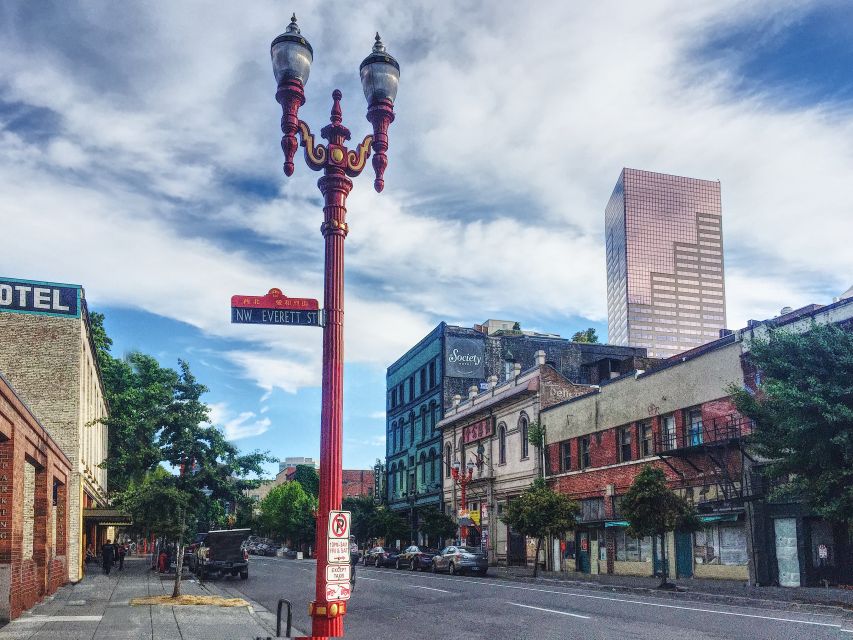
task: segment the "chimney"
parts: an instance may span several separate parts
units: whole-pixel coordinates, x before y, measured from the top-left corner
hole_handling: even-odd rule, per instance
[[[544,350],[538,350],[535,354],[535,358],[537,366],[544,366],[546,359],[546,354]]]
[[[469,400],[473,400],[478,394],[478,390],[479,390],[477,385],[471,385],[473,386],[469,387],[468,394],[468,398]]]
[[[513,377],[516,378],[520,375],[521,371],[521,364],[517,362],[513,364]]]
[[[452,408],[457,408],[461,402],[462,397],[459,394],[455,394],[452,399]]]
[[[492,375],[487,378],[488,387],[489,389],[493,389],[497,386],[498,378],[496,375]]]

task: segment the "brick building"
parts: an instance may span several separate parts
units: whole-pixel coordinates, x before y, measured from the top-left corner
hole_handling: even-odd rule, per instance
[[[343,497],[373,497],[374,493],[374,472],[372,469],[368,470],[351,470],[343,469]]]
[[[68,527],[69,545],[67,555],[68,577],[73,581],[81,579],[87,543],[100,546],[107,533],[97,509],[108,506],[106,470],[100,467],[108,452],[107,427],[97,422],[108,413],[90,329],[84,293],[81,286],[8,279],[0,279],[0,371],[24,400],[71,463],[71,472],[68,483]]]
[[[752,422],[738,414],[726,390],[730,384],[752,386],[754,374],[748,363],[749,345],[756,335],[766,335],[768,326],[782,326],[791,331],[807,331],[812,321],[853,323],[853,300],[844,300],[825,307],[813,305],[762,323],[752,321],[749,327],[670,359],[650,371],[636,371],[602,383],[599,388],[541,411],[546,433],[546,476],[552,486],[578,500],[582,507],[580,527],[565,540],[552,540],[548,565],[555,570],[632,575],[652,575],[657,553],[650,539],[636,540],[626,535],[627,523],[620,512],[620,500],[644,465],[655,465],[664,471],[672,488],[696,506],[704,527],[694,534],[678,531],[668,534],[666,542],[670,574],[678,577],[721,578],[787,586],[811,583],[840,574],[846,545],[844,534],[812,513],[806,504],[773,502],[756,468],[762,463],[751,455],[744,440],[752,431]],[[819,564],[815,559],[822,544],[831,560]]]
[[[487,390],[480,391],[478,386],[472,386],[466,399],[456,396],[438,425],[443,437],[443,489],[446,511],[469,521],[467,545],[482,546],[493,564],[525,564],[533,561],[536,541],[515,533],[500,520],[507,503],[520,494],[542,473],[543,461],[540,450],[529,443],[530,426],[539,421],[540,411],[564,399],[588,392],[590,386],[573,384],[545,362],[546,354],[541,350],[535,354],[536,364],[524,372],[517,366],[511,379],[498,384],[496,375],[489,378]],[[472,478],[466,489],[465,505],[461,503],[461,491],[452,477],[451,471],[453,463],[459,463],[460,473],[464,473],[468,465],[472,465]],[[423,541],[435,547],[439,541]]]
[[[7,621],[15,618],[68,581],[69,530],[68,525],[69,479],[71,475],[71,463],[4,377],[0,376],[0,620]]]
[[[644,348],[572,342],[557,335],[524,331],[513,321],[489,320],[471,328],[440,324],[388,368],[387,377],[385,499],[391,509],[408,515],[411,523],[411,539],[417,539],[420,509],[428,508],[443,509],[442,437],[437,425],[457,394],[466,398],[471,385],[485,388],[492,376],[500,383],[510,380],[520,371],[536,366],[536,352],[544,351],[546,363],[568,380],[578,383],[593,383],[635,366],[635,360],[646,356]]]

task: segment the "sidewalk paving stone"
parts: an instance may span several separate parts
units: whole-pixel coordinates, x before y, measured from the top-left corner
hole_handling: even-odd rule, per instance
[[[171,594],[174,575],[164,578],[152,571],[146,558],[127,558],[123,572],[115,570],[108,576],[102,574],[99,567],[89,564],[87,576],[77,584],[67,585],[23,615],[0,629],[0,640],[222,640],[266,638],[275,634],[269,626],[269,618],[255,613],[255,607],[265,612],[264,608],[251,602],[249,607],[187,606],[130,606],[130,599],[152,595]],[[182,593],[190,595],[215,595],[231,597],[231,591],[212,583],[201,584],[188,574],[182,582]]]

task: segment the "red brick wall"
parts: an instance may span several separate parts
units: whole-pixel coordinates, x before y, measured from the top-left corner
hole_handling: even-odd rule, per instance
[[[3,616],[13,619],[67,582],[68,570],[65,553],[69,547],[67,515],[68,511],[68,495],[67,486],[71,471],[70,462],[5,381],[0,378],[0,565],[0,569],[10,576],[10,593],[0,593],[0,610]],[[27,462],[36,468],[33,516],[33,558],[23,559],[24,506],[24,466]],[[57,499],[57,545],[53,547],[53,488],[55,479],[60,483]]]
[[[373,496],[374,479],[372,470],[343,470],[343,497]]]

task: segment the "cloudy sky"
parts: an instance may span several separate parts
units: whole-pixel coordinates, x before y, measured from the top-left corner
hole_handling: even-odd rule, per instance
[[[606,336],[603,210],[622,166],[721,180],[729,326],[775,315],[782,306],[828,301],[853,284],[853,188],[853,5],[847,2],[645,0],[641,2],[332,2],[48,1],[0,3],[0,275],[83,284],[91,308],[105,312],[118,353],[141,348],[171,366],[184,357],[208,386],[215,420],[241,447],[270,449],[275,455],[318,455],[320,331],[312,328],[231,326],[228,319],[231,294],[262,294],[275,285],[289,295],[322,298],[321,210],[316,178],[297,155],[296,175],[286,180],[281,172],[279,117],[268,47],[294,11],[316,54],[300,116],[318,130],[327,121],[333,88],[342,89],[345,122],[358,140],[369,131],[357,70],[378,29],[402,68],[384,193],[376,195],[366,174],[358,180],[348,202],[345,466],[365,467],[384,454],[384,369],[440,320],[467,325],[493,317],[520,321],[523,327],[567,334],[590,325]]]

